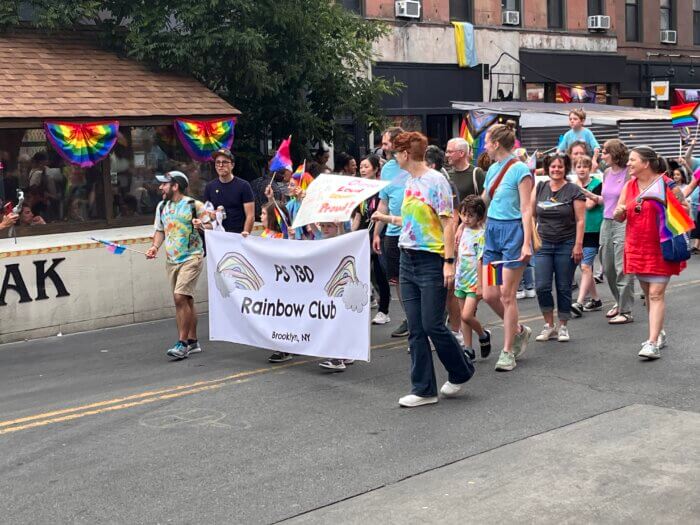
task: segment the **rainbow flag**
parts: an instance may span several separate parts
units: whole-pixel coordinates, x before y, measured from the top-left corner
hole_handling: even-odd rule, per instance
[[[305,168],[306,164],[305,160],[303,164],[297,167],[292,176],[292,178],[298,186],[305,192],[308,187],[314,180],[310,173],[306,172]]]
[[[44,126],[46,137],[61,157],[70,163],[85,168],[93,166],[108,155],[117,141],[119,125],[119,121],[107,121],[103,122],[82,123],[58,122],[45,122]]]
[[[293,166],[290,154],[291,134],[288,138],[282,141],[278,149],[269,166],[270,172],[274,172],[284,170],[290,170],[291,172]]]
[[[695,225],[688,213],[665,182],[664,177],[659,177],[658,180],[637,197],[638,203],[642,200],[647,200],[654,204],[657,210],[657,215],[659,218],[659,235],[661,244],[675,236],[684,234],[692,230]]]
[[[502,274],[503,268],[503,261],[497,261],[493,263],[488,263],[487,268],[487,286],[499,286],[503,284],[503,278]]]
[[[287,218],[286,212],[280,208],[275,200],[275,209],[274,209],[276,221],[281,231],[282,238],[287,239],[289,238],[288,229],[289,226]]]
[[[111,253],[116,255],[120,255],[124,253],[127,249],[125,246],[109,241],[94,238],[90,238],[104,245],[107,250]]]
[[[698,117],[695,113],[698,106],[697,101],[692,103],[688,103],[671,106],[670,110],[672,122],[672,126],[675,128],[679,128],[691,126],[696,126],[698,123]]]
[[[210,161],[213,153],[221,148],[230,149],[234,140],[234,133],[235,119],[225,119],[206,121],[202,121],[179,119],[175,119],[174,124],[176,133],[181,143],[190,156],[195,160],[202,162]]]

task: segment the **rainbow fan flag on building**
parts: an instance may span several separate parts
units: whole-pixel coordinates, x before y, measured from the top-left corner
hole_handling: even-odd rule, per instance
[[[195,160],[201,162],[205,162],[210,160],[213,153],[222,148],[230,149],[234,140],[234,135],[235,119],[223,119],[207,121],[203,121],[179,119],[175,119],[174,125],[176,133],[181,143],[190,156]]]
[[[109,121],[105,122],[78,123],[64,122],[45,122],[44,126],[46,137],[60,156],[70,163],[85,168],[91,167],[108,155],[117,141],[119,125],[118,121]]]

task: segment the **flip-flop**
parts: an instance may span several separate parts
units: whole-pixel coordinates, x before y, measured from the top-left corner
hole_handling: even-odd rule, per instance
[[[631,314],[627,313],[621,313],[614,317],[609,320],[609,324],[616,325],[626,324],[633,322],[633,318]]]
[[[619,315],[618,305],[616,303],[606,314],[606,318],[610,319],[615,317]]]

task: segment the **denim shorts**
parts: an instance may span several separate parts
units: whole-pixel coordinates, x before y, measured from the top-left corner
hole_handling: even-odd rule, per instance
[[[488,218],[486,223],[485,234],[485,246],[483,254],[483,264],[501,260],[515,261],[504,264],[505,268],[515,269],[523,266],[526,264],[515,260],[520,258],[524,237],[524,233],[521,219],[513,220],[500,220]]]
[[[595,257],[597,256],[599,248],[597,247],[583,247],[583,257],[580,264],[584,265],[589,266],[593,269],[594,265]]]

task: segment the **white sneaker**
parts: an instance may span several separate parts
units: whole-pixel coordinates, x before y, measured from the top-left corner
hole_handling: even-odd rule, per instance
[[[556,338],[558,335],[556,326],[550,326],[549,324],[545,324],[540,334],[536,337],[536,341],[543,342]]]
[[[660,350],[666,347],[667,345],[667,336],[665,330],[661,330],[657,339],[657,348]],[[189,352],[192,353],[192,351]]]
[[[386,314],[382,312],[378,312],[375,316],[372,321],[372,324],[377,325],[381,325],[390,323],[391,321],[390,317]]]
[[[566,342],[570,341],[570,337],[568,329],[569,328],[565,325],[560,325],[558,329],[558,336],[557,338],[559,342]]]
[[[428,397],[423,397],[411,394],[404,396],[399,399],[399,405],[403,407],[416,407],[429,404],[434,404],[438,402],[438,396]]]
[[[533,289],[529,289],[525,290],[525,297],[528,298],[534,298],[537,296],[536,291],[534,288]]]
[[[329,360],[319,363],[319,367],[326,369],[339,372],[345,371],[346,366],[343,360],[339,359],[329,359]]]
[[[464,338],[462,333],[460,332],[462,331],[451,331],[452,335],[456,338],[457,342],[459,343],[461,347],[464,347]]]
[[[638,354],[639,357],[642,357],[650,360],[657,359],[661,357],[658,346],[654,343],[650,341],[646,341],[641,350]]]
[[[516,299],[521,300],[519,299],[524,299],[526,296],[526,291],[524,290],[518,290],[516,293]]]
[[[376,299],[372,299],[370,305],[371,309],[377,309],[378,307],[378,301],[377,303]]]
[[[454,384],[449,381],[445,382],[440,391],[443,396],[448,397],[455,397],[462,393],[466,388],[466,382],[461,384]]]

